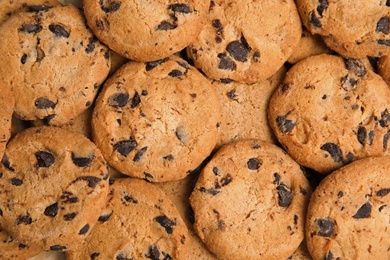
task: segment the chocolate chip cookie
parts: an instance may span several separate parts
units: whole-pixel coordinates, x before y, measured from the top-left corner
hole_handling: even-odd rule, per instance
[[[108,48],[101,44],[87,27],[82,12],[73,6],[63,6],[59,5],[51,8],[40,8],[14,14],[0,27],[0,35],[4,36],[0,42],[0,54],[2,63],[8,65],[0,67],[0,84],[11,88],[15,97],[15,116],[24,120],[46,119],[50,125],[61,125],[80,114],[92,105],[100,85],[108,74],[110,66],[110,57]]]
[[[280,148],[272,144],[255,140],[245,140],[226,145],[219,149],[202,171],[189,200],[194,211],[195,221],[194,226],[197,233],[210,249],[220,259],[286,259],[297,249],[304,237],[304,227],[307,205],[311,192],[310,186],[299,165]]]
[[[224,80],[229,79],[244,83],[252,83],[264,80],[274,74],[283,64],[292,53],[299,41],[302,30],[299,15],[293,0],[277,0],[261,1],[239,0],[232,1],[214,0],[210,2],[210,10],[209,19],[197,38],[187,48],[188,55],[193,61],[196,67],[203,71],[209,77],[216,80]]]
[[[11,89],[6,86],[2,86],[4,87],[1,87],[0,96],[0,103],[2,106],[0,110],[0,157],[3,156],[3,155],[6,145],[10,138],[12,133],[14,132],[11,131],[12,125],[12,121],[15,104],[15,100],[11,91]]]
[[[306,228],[306,236],[308,248],[314,259],[390,259],[390,237],[388,233],[390,226],[389,220],[390,216],[390,178],[389,174],[390,168],[389,157],[371,157],[356,161],[334,172],[325,178],[315,190],[309,204]]]
[[[355,160],[370,156],[389,155],[390,125],[390,92],[389,88],[382,78],[367,67],[362,60],[348,59],[337,56],[324,54],[310,57],[294,65],[289,71],[281,84],[271,98],[268,110],[270,125],[279,141],[290,155],[299,163],[320,173],[327,174],[338,168]]]
[[[211,84],[200,72],[179,57],[173,56],[169,58],[147,63],[131,62],[123,66],[111,77],[107,80],[101,93],[96,102],[92,117],[92,131],[93,139],[104,155],[108,163],[119,171],[132,177],[145,178],[150,181],[156,182],[181,179],[187,176],[188,172],[196,168],[212,151],[217,141],[219,121],[221,114],[217,95]]]
[[[106,163],[97,147],[84,136],[55,127],[32,127],[16,135],[8,144],[1,164],[0,185],[0,222],[9,234],[23,244],[40,246],[43,250],[62,251],[71,250],[82,240],[87,236],[91,228],[96,222],[107,195],[108,189],[108,177]]]

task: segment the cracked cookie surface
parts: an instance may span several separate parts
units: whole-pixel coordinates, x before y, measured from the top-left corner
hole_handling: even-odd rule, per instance
[[[101,44],[86,27],[86,23],[81,12],[73,6],[62,6],[57,6],[31,10],[14,14],[1,26],[0,35],[7,35],[0,42],[0,51],[1,61],[8,66],[0,67],[0,84],[10,86],[15,97],[15,116],[24,120],[46,119],[50,125],[61,125],[85,111],[93,102],[99,87],[108,74],[110,66],[110,57],[108,48]]]

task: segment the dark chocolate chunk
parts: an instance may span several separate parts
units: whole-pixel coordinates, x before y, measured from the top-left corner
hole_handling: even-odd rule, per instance
[[[220,171],[217,167],[213,167],[212,172],[213,170],[214,175],[219,176],[220,175]]]
[[[341,78],[341,83],[344,90],[349,91],[354,90],[356,87],[358,81],[355,79],[347,75]]]
[[[47,116],[44,118],[44,119],[47,124],[50,124],[50,122],[53,118],[57,116],[57,114],[51,114]]]
[[[173,232],[174,226],[178,225],[177,224],[176,220],[170,220],[167,216],[163,215],[164,216],[159,216],[154,219],[154,220],[162,226],[168,234],[172,234]]]
[[[90,165],[94,159],[95,158],[94,154],[88,157],[77,157],[72,151],[72,159],[73,163],[79,167],[86,167]]]
[[[345,59],[346,68],[350,71],[354,73],[356,76],[361,77],[367,74],[367,70],[362,61],[350,58],[346,58],[348,59]]]
[[[89,230],[90,227],[87,223],[85,226],[81,228],[78,234],[81,235],[82,235],[86,234]]]
[[[19,30],[19,32],[24,32],[29,33],[31,34],[40,32],[42,30],[42,26],[41,26],[38,24],[24,24]]]
[[[32,223],[32,219],[29,214],[25,215],[22,215],[18,217],[17,221],[17,225],[24,224],[30,224]]]
[[[154,177],[151,173],[145,172],[144,173],[144,174],[147,180],[149,178],[154,179]]]
[[[236,90],[234,89],[229,91],[226,93],[226,94],[229,99],[235,100],[235,99],[237,95],[236,94]]]
[[[381,32],[385,34],[388,34],[389,32],[389,18],[387,17],[382,17],[377,23],[376,28],[376,32]]]
[[[36,159],[37,159],[37,163],[38,167],[50,167],[53,163],[54,165],[55,160],[55,156],[49,151],[39,151],[35,153]]]
[[[328,8],[328,1],[326,0],[318,0],[319,4],[317,7],[317,11],[321,17],[323,16],[323,12]]]
[[[337,145],[333,143],[324,143],[320,148],[320,149],[325,151],[328,152],[334,161],[335,162],[341,162],[342,160],[342,154],[341,150],[338,145]]]
[[[138,200],[132,197],[133,196],[125,195],[124,198],[125,201],[135,203],[133,204],[138,204]]]
[[[164,256],[163,260],[173,260],[173,258],[168,254],[164,252],[162,252]]]
[[[221,78],[219,79],[221,83],[228,84],[229,84],[233,82],[233,80],[229,78]]]
[[[369,218],[371,214],[372,205],[368,202],[367,202],[361,206],[358,210],[354,216],[353,214],[353,218],[358,219],[365,218]]]
[[[383,151],[386,151],[388,147],[388,141],[390,138],[390,129],[383,137],[383,143],[382,141],[383,145]]]
[[[4,166],[8,169],[12,171],[14,171],[14,168],[12,167],[8,157],[5,152],[2,159],[2,161],[1,161]]]
[[[212,188],[208,189],[204,188],[206,187],[201,187],[200,190],[200,192],[206,193],[210,194],[214,196],[218,194],[219,192],[220,194],[220,191]]]
[[[183,75],[183,73],[179,70],[173,69],[175,70],[170,71],[168,74],[169,76],[174,77],[179,77]]]
[[[77,178],[76,179],[74,182],[81,181],[87,181],[88,183],[88,187],[94,188],[102,179],[94,176],[81,176]]]
[[[227,52],[237,61],[244,62],[248,59],[247,58],[249,51],[244,44],[239,41],[233,41],[229,43],[226,48]]]
[[[148,147],[146,147],[146,146],[142,148],[138,151],[137,152],[134,157],[133,160],[135,162],[136,162],[140,161],[145,152],[147,151]]]
[[[222,34],[223,28],[223,27],[219,19],[216,19],[212,20],[212,26],[217,29],[217,33],[218,35]]]
[[[279,130],[283,134],[285,134],[291,131],[292,131],[296,124],[297,123],[291,120],[287,119],[289,113],[285,114],[287,115],[282,116],[278,116],[276,119],[276,123]]]
[[[105,25],[104,21],[100,19],[96,19],[95,26],[96,24],[97,29],[101,30],[105,30]]]
[[[68,38],[70,34],[69,33],[64,27],[58,24],[52,24],[50,25],[49,26],[49,30],[58,37]]]
[[[149,71],[155,68],[161,64],[167,61],[169,59],[167,58],[163,58],[165,59],[155,60],[157,61],[147,62],[146,65],[146,71]]]
[[[385,109],[381,114],[381,118],[379,119],[379,123],[381,127],[388,127],[390,124],[390,115],[387,109]]]
[[[24,64],[26,63],[28,56],[27,54],[23,54],[23,56],[21,58],[21,63]]]
[[[230,70],[234,70],[236,69],[236,65],[233,60],[232,60],[225,54],[218,54],[218,56],[217,56],[220,60],[218,66],[219,69]]]
[[[23,180],[16,178],[11,178],[10,181],[12,185],[17,186],[21,186],[23,184]]]
[[[90,255],[91,260],[96,260],[97,258],[100,254],[99,252],[95,252]]]
[[[367,131],[366,128],[361,126],[361,127],[358,128],[357,137],[357,138],[359,142],[360,143],[364,145],[367,135]]]
[[[34,104],[38,109],[42,109],[55,108],[56,105],[57,104],[47,98],[39,98],[35,100]]]
[[[232,177],[230,173],[227,174],[227,175],[222,178],[221,179],[221,186],[225,186],[229,184],[230,182],[231,184],[232,178]]]
[[[309,21],[313,26],[317,28],[321,28],[322,27],[322,23],[321,22],[317,16],[314,11],[310,11],[312,12],[309,12]]]
[[[113,212],[112,212],[108,214],[106,214],[99,216],[98,221],[101,222],[105,222],[109,220]]]
[[[273,183],[275,184],[279,184],[281,179],[281,176],[277,173],[272,174],[274,175],[274,179],[275,179]]]
[[[329,237],[333,234],[334,230],[334,225],[335,225],[333,221],[327,218],[321,218],[316,221],[316,223],[319,229],[318,230],[318,235],[322,236],[323,237]]]
[[[51,247],[50,245],[50,250],[55,251],[63,251],[67,249],[67,248],[66,246],[58,245],[52,245]]]
[[[157,26],[157,30],[165,30],[165,31],[169,30],[173,30],[177,27],[176,25],[171,23],[167,21],[163,21]]]
[[[27,247],[27,245],[20,243],[19,243],[18,247],[20,248],[18,249],[23,249]]]
[[[286,83],[284,83],[281,87],[281,92],[283,93],[290,89],[291,88],[290,84]]]
[[[191,12],[190,7],[188,5],[184,4],[172,4],[170,5],[169,5],[168,9],[173,11],[174,12],[184,13],[187,14]]]
[[[333,260],[334,258],[333,253],[330,251],[329,250],[324,259],[325,260]]]
[[[57,215],[59,208],[58,203],[55,203],[45,208],[44,213],[47,216],[51,217],[55,217]]]
[[[108,104],[112,107],[116,108],[120,107],[124,107],[127,103],[129,99],[129,95],[126,93],[120,92],[122,93],[116,93],[109,97],[108,102]]]
[[[256,170],[259,169],[262,164],[262,162],[257,158],[251,158],[247,161],[247,165],[248,169],[252,170]]]
[[[99,41],[98,40],[96,37],[90,37],[89,40],[87,47],[85,48],[85,52],[88,54],[92,53],[95,49],[95,43]]]
[[[378,190],[376,193],[376,195],[381,197],[385,196],[390,193],[390,188],[385,188]]]
[[[138,93],[139,92],[135,92],[135,93],[131,100],[131,108],[134,108],[138,106],[141,102],[140,97]]]
[[[64,217],[65,222],[66,221],[70,221],[74,219],[77,215],[77,213],[73,212],[74,213],[65,214]]]
[[[189,64],[185,61],[176,61],[178,65],[186,69],[187,71],[189,68]]]
[[[121,5],[121,3],[119,2],[114,1],[110,3],[110,6],[111,12],[114,12],[120,9]]]
[[[120,253],[116,256],[116,260],[133,260],[133,258],[128,258],[123,254],[125,253],[120,252],[122,253]]]
[[[153,260],[160,260],[160,252],[157,246],[158,245],[153,244],[149,249],[148,253],[146,254],[145,255],[146,258],[149,258]]]
[[[27,6],[27,11],[30,12],[36,12],[45,11],[45,12],[52,8],[53,7],[49,6],[43,4],[41,5],[31,5]]]
[[[125,157],[132,151],[137,147],[137,143],[133,137],[130,137],[128,140],[124,140],[120,141],[113,145],[114,150],[115,150]]]
[[[376,42],[380,45],[390,46],[390,40],[386,39],[384,40],[379,40]]]
[[[281,184],[276,187],[276,188],[278,195],[278,205],[281,207],[287,207],[291,204],[293,197],[293,195],[290,189],[284,184]]]
[[[255,51],[253,55],[253,60],[256,62],[258,62],[261,55],[259,51]]]
[[[63,203],[76,203],[78,202],[78,198],[74,196],[71,195],[74,195],[70,192],[65,191],[63,195],[61,195],[61,197],[59,198],[61,198]]]
[[[165,160],[171,161],[174,160],[174,156],[171,154],[168,155],[163,157],[164,161]]]

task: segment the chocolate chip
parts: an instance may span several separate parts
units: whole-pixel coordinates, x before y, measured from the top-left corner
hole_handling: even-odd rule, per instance
[[[21,186],[23,184],[23,180],[16,178],[11,178],[10,181],[12,185],[17,186]]]
[[[90,227],[87,223],[85,226],[81,228],[78,234],[81,235],[82,235],[86,234],[89,230]]]
[[[96,24],[97,29],[101,30],[105,30],[105,25],[104,21],[100,19],[96,19],[95,26]]]
[[[385,135],[384,133],[382,144],[383,142],[383,151],[386,151],[388,147],[388,141],[390,138],[390,129]]]
[[[131,100],[131,108],[134,108],[140,104],[141,102],[139,94],[136,92],[135,93],[132,99]]]
[[[148,179],[149,178],[150,179],[154,179],[154,176],[151,174],[147,172],[144,172],[145,178]]]
[[[28,56],[27,54],[23,54],[23,56],[21,58],[21,63],[24,64],[26,63]]]
[[[276,121],[277,126],[279,130],[282,134],[285,134],[291,131],[292,131],[296,124],[297,123],[293,121],[288,119],[287,118],[289,114],[288,112],[286,115],[282,116],[278,116],[275,121]]]
[[[385,109],[381,114],[381,118],[379,119],[379,123],[381,127],[388,127],[390,124],[390,115],[387,109]]]
[[[386,6],[390,6],[390,0],[386,0]]]
[[[185,61],[176,61],[177,64],[182,67],[186,69],[187,71],[189,68],[189,64]]]
[[[72,197],[73,193],[65,191],[63,192],[64,194],[59,198],[61,198],[63,203],[76,203],[78,202],[78,198],[74,196],[73,195]]]
[[[361,127],[358,128],[357,137],[357,138],[360,144],[361,143],[363,146],[364,144],[367,136],[367,132],[366,128],[361,126]]]
[[[328,152],[334,161],[335,162],[341,162],[342,160],[342,154],[341,150],[338,145],[337,145],[333,143],[324,143],[320,148],[320,149],[325,151]]]
[[[218,56],[217,56],[220,60],[218,66],[219,69],[230,70],[234,70],[236,69],[236,65],[233,60],[232,60],[225,54],[218,54]]]
[[[77,157],[72,151],[72,160],[75,165],[79,167],[86,167],[91,164],[95,157],[93,153],[90,157]]]
[[[120,253],[116,256],[116,260],[131,260],[134,258],[127,258],[123,252]]]
[[[157,30],[165,30],[165,31],[169,30],[173,30],[177,27],[176,25],[171,23],[167,21],[163,21],[157,26]]]
[[[73,212],[74,213],[65,214],[64,217],[65,222],[66,221],[70,221],[74,219],[77,215],[77,213]]]
[[[173,11],[174,12],[178,12],[187,14],[191,12],[191,11],[188,5],[184,4],[172,4],[170,5],[169,5],[168,9]]]
[[[389,18],[387,17],[382,17],[377,23],[376,28],[376,32],[381,32],[385,34],[388,34],[389,32]]]
[[[168,234],[172,234],[173,232],[174,226],[178,225],[177,224],[176,220],[170,220],[167,216],[163,215],[164,216],[159,216],[154,219],[154,220],[162,226]]]
[[[114,12],[120,9],[121,5],[121,3],[119,2],[114,1],[112,2],[107,6],[104,4],[103,0],[100,0],[99,3],[102,11],[106,13]]]
[[[317,16],[314,11],[310,11],[312,12],[309,12],[309,21],[313,26],[317,28],[321,28],[322,27],[322,23],[321,22]]]
[[[91,260],[96,260],[97,258],[100,254],[99,252],[95,252],[90,255]]]
[[[36,159],[37,159],[37,163],[38,167],[50,167],[55,161],[55,157],[51,152],[47,151],[39,151],[35,153]]]
[[[69,33],[64,27],[58,24],[51,24],[50,26],[49,24],[49,29],[53,34],[54,32],[55,36],[59,37],[68,38],[70,34]]]
[[[109,220],[113,213],[114,212],[110,212],[112,213],[106,214],[99,216],[98,221],[101,222],[105,222]]]
[[[55,251],[63,251],[67,249],[67,248],[66,246],[58,245],[52,245],[51,247],[50,245],[50,250]]]
[[[337,195],[339,199],[340,198],[344,196],[344,193],[341,191],[339,191]]]
[[[365,218],[369,218],[371,214],[372,205],[368,202],[367,202],[361,206],[353,217],[353,218],[358,219]]]
[[[241,62],[245,62],[247,60],[247,56],[249,52],[245,45],[239,41],[232,41],[227,45],[226,49],[231,56],[236,60]]]
[[[333,221],[327,218],[321,218],[316,221],[316,223],[319,229],[317,234],[323,237],[329,237],[333,234],[334,230],[334,225],[335,225]]]
[[[47,216],[51,217],[55,217],[57,215],[59,208],[58,203],[55,203],[45,208],[44,213]]]
[[[261,57],[261,55],[259,51],[255,51],[252,57],[254,58],[252,59],[256,62],[258,62],[260,57]]]
[[[54,109],[56,105],[57,104],[52,101],[46,98],[38,98],[37,100],[36,98],[34,105],[39,109],[46,109],[50,108]]]
[[[229,99],[235,100],[235,99],[237,95],[236,94],[236,90],[234,89],[229,91],[226,93],[226,94]]]
[[[19,30],[19,32],[24,32],[29,33],[31,34],[40,32],[42,30],[42,26],[41,26],[38,24],[24,24]]]
[[[124,107],[127,103],[129,99],[129,95],[127,93],[119,92],[121,93],[116,93],[110,96],[108,100],[108,104],[112,107],[116,108],[120,107]]]
[[[260,162],[258,158],[251,158],[247,161],[247,165],[248,169],[252,170],[256,170],[259,169],[262,164],[261,161]]]
[[[390,40],[386,39],[384,40],[379,40],[376,42],[380,45],[390,46]]]
[[[286,83],[282,84],[281,88],[281,92],[284,93],[291,88],[290,84]]]
[[[153,244],[149,249],[148,253],[146,254],[145,255],[146,258],[149,258],[153,260],[160,260],[160,252],[157,246],[158,245]]]
[[[348,59],[345,59],[346,68],[350,71],[354,73],[356,76],[361,77],[367,74],[367,70],[363,63],[359,60],[354,59],[350,58],[346,58]]]
[[[174,77],[179,77],[183,75],[183,73],[179,70],[173,69],[175,70],[170,71],[168,74],[169,76]]]
[[[376,195],[381,197],[385,196],[390,193],[390,188],[384,188],[382,189],[377,191],[376,194]]]
[[[319,6],[317,8],[317,12],[318,12],[320,16],[322,16],[324,11],[328,8],[328,1],[326,0],[318,0],[319,4]]]
[[[218,194],[219,192],[220,194],[220,191],[212,188],[208,189],[204,188],[206,187],[201,187],[199,190],[201,191],[199,192],[206,193],[210,194],[214,196]]]
[[[8,157],[5,152],[2,159],[2,161],[1,161],[4,166],[8,169],[12,171],[15,171],[13,167],[12,167]]]
[[[281,184],[276,187],[276,188],[278,196],[278,205],[281,207],[287,207],[291,204],[293,197],[293,195],[290,189],[284,184]]]
[[[219,19],[216,19],[212,20],[212,26],[217,29],[217,33],[218,35],[222,34],[223,28],[222,24]]]
[[[272,183],[276,184],[279,184],[281,179],[281,176],[277,173],[272,174],[274,175],[274,182]]]
[[[133,160],[135,162],[139,162],[146,151],[147,151],[148,147],[144,147],[142,148],[138,151],[137,152],[134,157]]]
[[[120,141],[115,144],[114,144],[113,148],[122,155],[126,157],[127,155],[137,147],[137,143],[134,138],[135,137],[131,137],[127,140],[124,140]]]
[[[51,120],[58,115],[56,114],[51,114],[47,116],[44,118],[44,119],[47,124],[50,124]]]
[[[138,200],[132,197],[133,196],[125,195],[124,198],[125,201],[135,203],[133,204],[138,204]]]
[[[212,172],[215,174],[213,175],[219,176],[220,175],[220,171],[217,167],[213,167]]]
[[[99,42],[97,41],[99,40],[95,37],[90,37],[89,40],[87,47],[85,48],[85,52],[88,54],[92,53],[95,49],[95,43]]]
[[[174,156],[171,154],[170,154],[166,156],[163,156],[163,159],[169,161],[170,161],[174,160]]]
[[[355,89],[358,81],[355,79],[347,75],[341,78],[341,80],[342,88],[347,91],[350,91]]]
[[[163,58],[165,59],[155,60],[157,61],[147,62],[146,65],[146,71],[149,71],[155,68],[161,64],[166,62],[169,59],[167,58]]]
[[[110,3],[110,6],[111,12],[114,12],[120,9],[121,5],[121,3],[119,2],[114,1]]]
[[[32,219],[28,213],[27,215],[23,215],[18,217],[17,221],[17,225],[24,224],[30,224],[32,223]]]
[[[51,9],[53,7],[45,5],[44,4],[42,5],[31,5],[27,6],[27,11],[30,12],[36,12],[45,11],[45,12]]]
[[[225,177],[221,178],[221,186],[225,186],[229,184],[230,182],[231,184],[232,178],[232,177],[230,173],[228,173]]]
[[[221,83],[228,84],[229,84],[233,82],[233,80],[229,78],[221,78],[219,79]]]
[[[88,187],[94,188],[102,179],[94,176],[81,176],[77,178],[76,179],[74,182],[81,181],[87,181],[88,183]]]
[[[27,245],[20,243],[19,243],[18,247],[20,248],[18,249],[23,249],[27,247]]]
[[[334,258],[333,253],[330,251],[329,250],[324,259],[325,260],[333,260]]]

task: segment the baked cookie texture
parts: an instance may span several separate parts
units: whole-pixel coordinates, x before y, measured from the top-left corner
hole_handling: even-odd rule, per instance
[[[215,149],[219,148],[224,145],[234,141],[248,139],[258,139],[272,143],[276,143],[276,139],[268,123],[267,110],[270,98],[273,92],[282,81],[287,70],[283,65],[273,76],[265,80],[252,84],[240,83],[232,81],[212,81],[212,85],[216,89],[221,106],[221,120],[219,137]]]
[[[11,88],[15,98],[15,116],[24,120],[46,119],[50,125],[61,125],[85,111],[93,102],[99,87],[108,74],[110,66],[110,57],[108,48],[101,44],[86,27],[86,23],[80,10],[71,5],[67,6],[58,5],[54,7],[46,7],[42,9],[34,9],[29,12],[20,12],[13,15],[0,26],[0,34],[5,36],[0,39],[0,61],[8,66],[0,66],[0,84]]]
[[[154,185],[143,180],[132,178],[120,178],[112,181],[110,185],[108,198],[96,225],[95,225],[90,234],[77,250],[66,254],[68,260],[87,259],[188,259],[188,253],[190,244],[190,240],[187,228],[176,208],[164,193]]]
[[[43,250],[61,251],[71,250],[86,237],[97,220],[107,195],[108,189],[108,177],[106,164],[104,158],[94,144],[82,135],[54,127],[37,127],[28,129],[17,135],[9,142],[1,164],[0,193],[0,222],[2,227],[14,238],[23,244],[40,246]]]
[[[92,0],[83,0],[84,12],[89,26],[100,40],[105,43],[113,50],[119,54],[131,60],[148,62],[168,57],[188,46],[194,39],[202,28],[206,19],[207,12],[210,2],[206,0],[161,1],[157,0],[140,1]]]
[[[306,238],[309,251],[314,259],[390,259],[390,236],[388,236],[390,211],[388,206],[390,202],[390,165],[388,157],[372,157],[359,160],[337,170],[325,178],[316,189],[311,198],[308,210],[306,229]]]
[[[252,83],[264,80],[272,75],[279,69],[292,53],[299,41],[302,30],[302,26],[296,6],[293,0],[280,0],[258,1],[241,0],[229,1],[215,0],[210,3],[209,19],[197,38],[186,48],[189,58],[193,60],[195,66],[204,72],[209,78],[217,80],[229,79],[244,83]]]
[[[338,1],[318,0],[297,0],[296,2],[303,23],[311,33],[321,35],[328,46],[340,54],[346,57],[358,59],[364,58],[367,56],[376,56],[389,55],[390,49],[389,21],[390,13],[390,4],[385,0],[374,0],[360,1],[342,0]]]
[[[311,188],[299,165],[281,149],[275,145],[257,140],[245,140],[226,145],[219,149],[202,171],[190,198],[190,202],[194,212],[195,220],[194,227],[197,233],[206,244],[212,252],[216,253],[218,259],[287,259],[297,249],[304,237],[304,227],[307,205],[311,192]]]
[[[221,113],[217,95],[211,84],[200,72],[179,57],[172,57],[149,63],[131,62],[123,66],[111,77],[107,80],[101,93],[96,102],[92,117],[92,133],[94,141],[101,150],[108,163],[119,171],[132,177],[145,178],[150,181],[157,182],[182,179],[192,170],[199,166],[206,157],[210,155],[216,143],[218,135],[218,127]]]
[[[268,109],[269,123],[280,143],[297,162],[320,173],[327,174],[340,167],[353,161],[364,157],[385,155],[389,154],[390,122],[390,92],[389,88],[382,78],[366,67],[361,60],[347,59],[337,56],[324,54],[310,57],[294,65],[288,72],[283,82],[273,94]]]
[[[0,103],[2,107],[1,106],[0,113],[0,158],[2,157],[7,143],[11,137],[12,131],[11,132],[12,124],[12,117],[15,105],[15,100],[12,93],[11,89],[8,86],[0,85]]]

